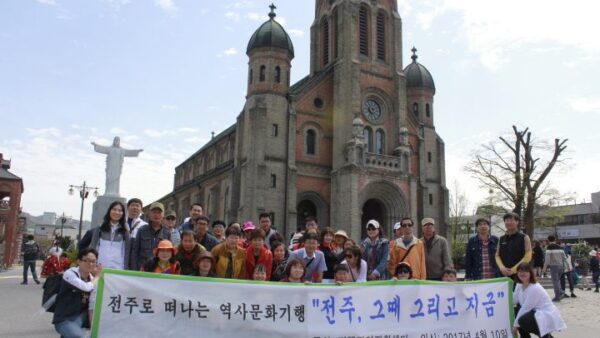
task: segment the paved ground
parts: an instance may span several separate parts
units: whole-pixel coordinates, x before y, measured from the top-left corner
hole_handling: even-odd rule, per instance
[[[42,290],[41,285],[35,284],[29,274],[29,285],[20,285],[22,278],[22,268],[19,266],[10,270],[0,272],[0,337],[7,338],[17,337],[38,338],[58,337],[51,324],[52,318],[52,314],[46,312],[41,309],[41,300]],[[39,266],[36,272],[40,273],[41,269]]]
[[[34,338],[44,338],[57,336],[51,323],[52,315],[43,311],[40,306],[42,290],[41,285],[36,285],[29,275],[29,285],[20,285],[22,278],[22,268],[17,266],[11,270],[0,272],[0,337],[5,338],[21,337]],[[600,324],[596,318],[600,303],[600,294],[589,291],[577,291],[578,298],[567,298],[557,304],[568,326],[568,331],[553,334],[557,338],[569,338],[600,337]],[[38,266],[38,274],[40,269]]]

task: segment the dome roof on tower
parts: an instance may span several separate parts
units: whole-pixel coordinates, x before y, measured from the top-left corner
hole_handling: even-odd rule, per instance
[[[407,66],[404,71],[406,78],[406,82],[407,88],[427,88],[432,89],[435,94],[435,86],[433,78],[430,72],[421,64],[416,61],[418,57],[416,54],[417,49],[413,47],[412,63]]]
[[[292,59],[294,56],[294,50],[292,42],[289,36],[282,26],[276,21],[274,19],[276,15],[274,11],[275,6],[271,5],[271,11],[269,14],[270,19],[261,25],[254,33],[251,37],[248,44],[246,54],[249,55],[252,50],[256,48],[266,47],[279,48],[287,50]]]

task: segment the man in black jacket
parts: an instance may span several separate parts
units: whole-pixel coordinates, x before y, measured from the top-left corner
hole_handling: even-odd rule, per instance
[[[38,245],[34,240],[34,236],[30,234],[26,236],[26,241],[23,243],[21,251],[23,255],[23,280],[21,285],[28,285],[28,269],[31,269],[32,276],[36,284],[40,284],[36,271],[36,261],[38,258],[41,250]]]
[[[132,270],[139,270],[144,263],[153,256],[153,251],[161,240],[171,240],[171,232],[166,226],[162,225],[164,211],[164,207],[162,203],[156,202],[151,204],[150,209],[150,215],[149,224],[141,226],[132,242],[132,252],[130,257],[131,261],[130,266]]]

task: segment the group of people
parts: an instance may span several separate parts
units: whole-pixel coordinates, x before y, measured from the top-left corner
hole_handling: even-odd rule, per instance
[[[408,217],[393,225],[394,239],[388,239],[383,236],[381,225],[377,220],[369,220],[365,225],[366,237],[358,243],[349,237],[345,231],[328,227],[320,228],[315,218],[307,217],[305,227],[288,242],[272,225],[271,215],[264,213],[259,215],[257,226],[253,221],[226,224],[221,221],[212,221],[203,214],[203,205],[196,203],[190,207],[189,215],[179,227],[176,223],[176,213],[166,210],[161,203],[151,203],[147,222],[141,219],[143,203],[138,199],[130,199],[126,207],[120,202],[113,202],[107,211],[102,224],[88,231],[79,243],[77,266],[65,271],[57,299],[54,320],[56,330],[64,336],[80,336],[72,333],[89,324],[93,302],[95,284],[102,268],[127,269],[157,273],[295,283],[345,283],[381,280],[423,279],[453,282],[457,280],[448,244],[444,237],[436,234],[434,218],[424,218],[420,223],[423,237],[415,236],[414,221]],[[530,304],[529,291],[536,285],[535,274],[531,272],[528,280],[523,271],[533,270],[529,264],[532,250],[529,237],[518,230],[518,214],[508,213],[504,218],[507,233],[499,239],[491,235],[489,221],[483,218],[476,221],[478,234],[469,241],[466,256],[466,279],[474,280],[506,276],[515,279],[521,286],[522,293],[515,292],[515,302],[521,304],[522,309],[517,317],[530,322],[515,321],[515,328],[526,338],[526,332],[548,332],[563,328],[564,324],[553,326],[538,318],[543,309]],[[525,315],[523,311],[533,311],[536,321]]]

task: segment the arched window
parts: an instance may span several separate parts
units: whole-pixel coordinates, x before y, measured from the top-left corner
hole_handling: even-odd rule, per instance
[[[306,154],[311,155],[315,155],[316,153],[316,133],[313,129],[309,129],[306,133]]]
[[[265,81],[265,77],[266,67],[265,65],[262,65],[260,68],[259,81],[261,82]]]
[[[276,66],[275,69],[275,81],[276,83],[280,83],[281,79],[281,68],[278,66]]]
[[[430,107],[430,106],[427,102],[425,109],[426,107],[426,117],[430,117],[431,116]]]
[[[329,23],[327,19],[325,18],[324,17],[321,23],[322,42],[323,52],[323,64],[324,66],[328,64],[329,62],[329,35],[330,37],[329,30]]]
[[[385,56],[385,32],[386,34],[385,27],[385,15],[383,12],[379,12],[377,16],[377,24],[376,28],[377,36],[376,43],[377,41],[377,58],[382,61],[385,61],[386,57]]]
[[[417,118],[419,115],[419,107],[418,103],[414,102],[412,108],[413,113]]]
[[[359,17],[359,46],[360,54],[367,56],[369,55],[369,38],[368,40],[369,34],[369,12],[366,6],[360,6]]]
[[[249,73],[249,84],[252,84],[253,80],[253,70],[254,69],[250,68]]]
[[[368,152],[373,152],[372,131],[370,127],[366,127],[363,132],[364,142],[365,146],[365,150]]]
[[[385,148],[385,135],[383,130],[382,129],[378,129],[376,133],[376,153],[379,154],[384,154]]]

